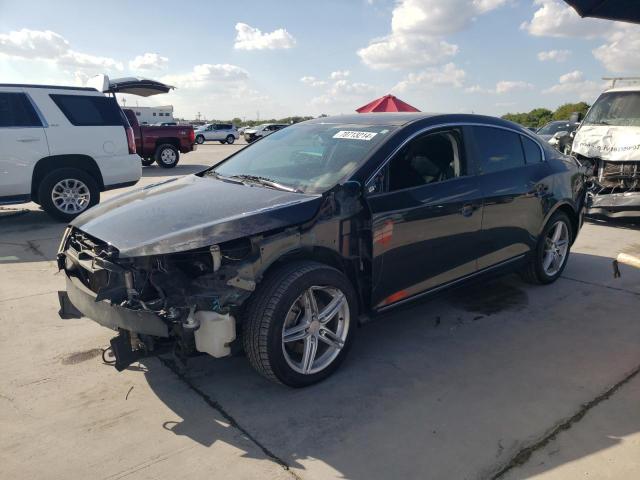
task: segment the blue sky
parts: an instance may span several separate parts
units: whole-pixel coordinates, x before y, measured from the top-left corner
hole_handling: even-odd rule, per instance
[[[603,88],[602,76],[640,74],[640,26],[581,18],[560,0],[393,0],[254,1],[147,1],[99,3],[69,1],[24,3],[12,0],[0,0],[0,82],[80,84],[93,74],[106,73],[112,77],[136,75],[162,80],[178,87],[173,93],[148,99],[128,98],[141,105],[174,104],[176,116],[193,118],[198,111],[208,118],[261,117],[347,113],[376,97],[391,92],[424,111],[473,112],[497,115],[510,111],[523,111],[540,106],[553,108],[566,101],[593,100]]]

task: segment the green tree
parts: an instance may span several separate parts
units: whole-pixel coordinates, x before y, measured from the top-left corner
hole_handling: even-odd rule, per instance
[[[553,115],[553,120],[568,120],[573,112],[578,112],[583,114],[581,115],[585,115],[587,111],[591,106],[584,102],[580,102],[578,103],[570,103],[564,104],[557,108]]]

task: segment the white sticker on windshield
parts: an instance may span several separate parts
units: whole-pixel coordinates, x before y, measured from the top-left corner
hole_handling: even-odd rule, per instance
[[[377,133],[373,132],[359,131],[339,131],[332,137],[335,138],[346,139],[363,140],[368,141],[372,139]]]

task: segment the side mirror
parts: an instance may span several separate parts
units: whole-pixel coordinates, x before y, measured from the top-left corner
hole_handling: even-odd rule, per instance
[[[344,194],[350,197],[360,197],[362,194],[362,186],[360,182],[353,180],[345,182],[341,186]]]

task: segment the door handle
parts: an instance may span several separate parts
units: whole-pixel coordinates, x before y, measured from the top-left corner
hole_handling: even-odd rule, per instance
[[[470,217],[472,215],[476,208],[473,204],[467,203],[469,204],[464,204],[461,209],[461,214],[466,217]]]
[[[34,137],[26,137],[24,138],[20,138],[16,140],[19,142],[25,143],[38,141],[41,139]]]

